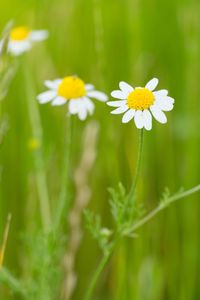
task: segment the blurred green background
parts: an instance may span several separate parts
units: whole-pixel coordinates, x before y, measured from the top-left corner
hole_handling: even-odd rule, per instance
[[[23,241],[24,234],[30,236],[41,225],[34,165],[34,150],[29,147],[29,141],[34,138],[27,106],[28,93],[33,97],[45,90],[43,83],[45,79],[54,79],[70,74],[77,74],[87,82],[95,84],[96,88],[108,93],[117,87],[119,81],[124,80],[135,86],[141,86],[154,77],[160,78],[159,88],[166,88],[176,101],[174,111],[167,113],[168,123],[164,126],[154,121],[152,132],[145,132],[145,141],[141,179],[138,188],[138,201],[143,202],[148,209],[155,207],[163,190],[167,185],[173,193],[183,186],[189,188],[199,183],[200,173],[200,84],[200,2],[195,0],[39,0],[9,0],[0,2],[0,27],[1,31],[9,20],[14,20],[16,25],[27,25],[35,29],[48,29],[50,33],[49,40],[36,45],[25,57],[19,57],[19,67],[5,99],[0,102],[1,110],[1,120],[6,120],[8,129],[0,149],[0,241],[9,211],[13,215],[4,264],[19,278],[28,272],[27,263],[28,253]],[[199,194],[176,203],[139,231],[139,237],[134,240],[129,240],[120,247],[101,278],[93,298],[95,300],[196,300],[200,299],[200,224],[199,217],[200,213]],[[97,101],[94,115],[83,122],[74,118],[73,123],[71,171],[72,204],[76,193],[73,182],[74,170],[79,163],[82,146],[82,136],[87,123],[94,119],[100,125],[97,140],[97,156],[90,175],[89,182],[91,193],[89,207],[102,215],[105,226],[112,226],[112,218],[109,211],[109,195],[107,190],[108,186],[116,186],[120,180],[129,189],[135,170],[138,142],[137,131],[133,123],[121,124],[121,117],[109,115],[110,109],[105,105]],[[52,210],[56,207],[57,196],[60,190],[61,179],[64,157],[64,142],[66,123],[66,107],[54,107],[48,105],[38,106],[43,132],[41,147],[45,158],[45,168]],[[75,268],[78,280],[72,299],[81,299],[102,254],[82,223],[83,239],[77,254]],[[12,294],[9,289],[0,284],[0,300],[22,299]],[[24,78],[24,69],[31,74],[33,88],[30,93]]]

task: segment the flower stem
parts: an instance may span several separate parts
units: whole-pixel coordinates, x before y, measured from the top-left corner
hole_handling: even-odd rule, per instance
[[[135,231],[137,229],[141,227],[145,224],[161,211],[167,207],[167,206],[176,201],[191,195],[199,191],[200,191],[200,184],[184,192],[173,195],[166,200],[166,202],[162,203],[143,218],[136,223],[129,227],[129,228],[122,232],[122,236],[128,236],[132,235]],[[109,251],[102,259],[99,264],[88,289],[85,297],[84,300],[90,300],[92,296],[92,294],[94,290],[98,280],[101,274],[108,262],[112,255],[119,237],[115,238]]]
[[[116,244],[117,238],[113,241],[113,242],[110,248],[106,254],[105,253],[99,264],[93,276],[88,289],[87,290],[86,294],[84,298],[84,300],[88,300],[92,299],[92,295],[96,286],[98,280],[100,276],[110,259],[112,255]]]
[[[92,296],[92,294],[94,290],[98,280],[101,274],[108,262],[111,257],[115,247],[119,238],[119,236],[116,236],[114,240],[108,252],[108,253],[105,254],[99,264],[88,289],[85,297],[84,300],[90,300]],[[134,197],[135,192],[139,177],[141,166],[142,155],[143,143],[143,129],[140,130],[139,138],[138,157],[137,161],[136,170],[135,179],[133,183],[129,194],[127,203],[126,207],[127,209],[131,201],[131,207],[133,207],[133,203]]]
[[[41,147],[35,151],[34,151],[33,155],[35,167],[36,178],[36,182],[39,198],[40,211],[43,228],[44,232],[48,232],[51,226],[51,215],[49,199],[47,184],[46,176],[44,166],[44,159]],[[28,107],[28,111],[31,127],[32,132],[32,136],[40,142],[41,144],[42,140],[43,134],[39,112],[35,97],[35,95],[31,75],[26,66],[26,61],[23,61],[24,77],[25,84],[26,88],[26,94]]]
[[[138,154],[136,168],[135,178],[133,182],[128,196],[127,205],[129,206],[131,203],[131,207],[134,208],[134,197],[138,181],[140,173],[141,167],[142,158],[143,146],[143,141],[144,131],[145,130],[141,129],[139,135],[139,139]]]
[[[69,206],[69,197],[67,198],[67,191],[69,196],[69,174],[70,165],[71,147],[72,129],[71,118],[69,114],[67,117],[65,139],[64,144],[65,142],[64,149],[64,154],[63,169],[61,181],[61,191],[59,196],[59,200],[58,207],[56,214],[56,228],[58,228],[59,227],[64,213],[67,214],[67,211],[64,209]]]
[[[4,259],[5,252],[8,238],[10,226],[10,224],[12,216],[9,212],[7,219],[6,225],[4,231],[3,237],[3,241],[2,245],[0,249],[0,268],[2,267]]]

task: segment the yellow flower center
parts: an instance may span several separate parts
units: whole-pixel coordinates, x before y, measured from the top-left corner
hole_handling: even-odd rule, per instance
[[[30,29],[28,27],[24,26],[19,26],[21,27],[16,27],[11,30],[10,35],[11,40],[17,41],[21,41],[27,39],[30,33]]]
[[[148,108],[153,104],[155,100],[154,96],[152,92],[146,88],[137,88],[129,94],[127,100],[127,104],[129,107],[129,108],[137,110],[143,110]]]
[[[84,82],[79,78],[75,76],[68,76],[63,79],[58,88],[58,95],[65,98],[65,99],[69,99],[78,98],[82,97],[86,95],[86,91]]]

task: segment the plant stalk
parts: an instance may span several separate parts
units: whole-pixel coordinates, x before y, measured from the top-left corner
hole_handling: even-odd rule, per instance
[[[87,290],[86,294],[84,298],[84,300],[88,300],[92,299],[92,295],[97,284],[98,280],[100,276],[110,259],[113,253],[115,246],[116,246],[117,238],[113,241],[113,242],[108,252],[105,254],[104,255],[99,264],[93,276],[88,289]]]
[[[172,196],[165,200],[165,202],[160,204],[160,205],[153,210],[147,215],[136,223],[132,225],[129,229],[124,231],[123,234],[124,235],[129,235],[135,232],[135,230],[136,230],[145,224],[161,211],[163,210],[172,203],[180,199],[182,199],[195,193],[199,191],[200,191],[200,184],[188,190],[178,194],[176,194]]]
[[[68,209],[69,205],[69,177],[70,165],[71,149],[72,129],[72,121],[70,115],[67,116],[66,126],[66,130],[64,143],[64,151],[63,170],[61,180],[61,189],[59,197],[58,208],[56,214],[56,228],[58,228],[59,227],[62,220],[63,213],[67,214],[67,211],[65,210],[66,206]]]
[[[133,207],[134,197],[135,193],[139,178],[141,167],[142,157],[143,147],[143,143],[144,129],[141,129],[139,135],[139,139],[138,154],[137,158],[136,171],[134,180],[129,193],[128,198],[128,205],[132,200],[132,205]]]
[[[132,235],[135,231],[137,229],[141,227],[145,224],[161,211],[167,207],[167,206],[176,201],[191,195],[199,191],[200,191],[200,184],[188,190],[178,194],[176,194],[168,198],[168,200],[164,203],[162,203],[156,208],[152,211],[146,216],[133,225],[128,229],[127,229],[123,232],[122,233],[123,236],[127,236]],[[108,254],[104,255],[104,256],[100,262],[96,271],[93,277],[84,299],[85,300],[90,300],[92,299],[92,295],[95,288],[98,280],[102,272],[110,259],[112,255],[118,239],[119,239],[119,236],[117,240],[117,237],[113,242],[112,246],[109,251]]]
[[[26,95],[27,99],[28,111],[32,132],[33,138],[37,139],[40,145],[39,149],[35,150],[33,154],[36,176],[36,181],[39,198],[40,211],[43,228],[44,232],[48,232],[51,226],[51,214],[49,197],[48,193],[47,182],[44,165],[44,159],[41,147],[42,140],[43,134],[40,116],[37,104],[33,86],[32,79],[30,73],[26,67],[26,61],[23,61],[24,77],[26,89]]]

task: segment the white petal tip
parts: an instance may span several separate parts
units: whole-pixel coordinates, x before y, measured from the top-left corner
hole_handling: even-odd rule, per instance
[[[107,105],[112,107],[112,102],[106,102],[106,106]]]
[[[148,82],[145,87],[151,91],[153,91],[157,86],[159,82],[160,81],[156,78],[154,78]]]

